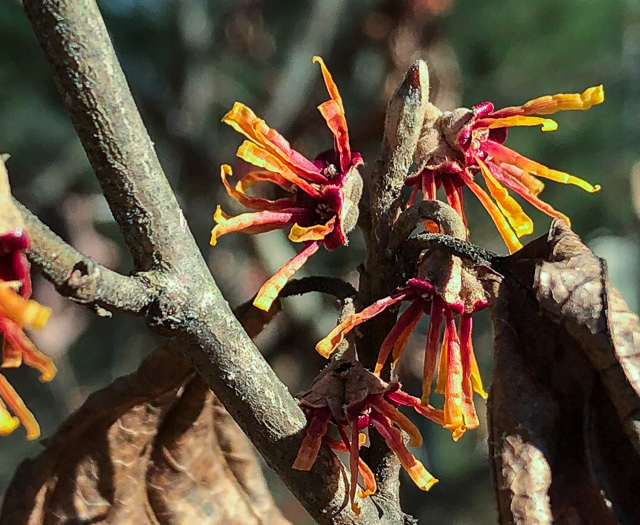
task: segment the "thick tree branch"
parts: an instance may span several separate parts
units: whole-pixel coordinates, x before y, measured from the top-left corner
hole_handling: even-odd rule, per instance
[[[151,275],[125,276],[107,268],[78,252],[59,237],[21,204],[14,200],[15,205],[21,212],[31,241],[28,256],[32,263],[38,267],[61,295],[81,304],[96,308],[100,314],[102,309],[122,311],[139,315],[153,301],[156,291],[150,280]]]
[[[235,318],[212,278],[191,234],[159,163],[128,88],[97,6],[93,0],[24,0],[24,5],[37,37],[52,67],[56,84],[114,215],[130,248],[138,271],[159,270],[153,279],[161,293],[145,315],[151,327],[183,343],[183,351],[260,452],[316,520],[322,523],[349,524],[379,523],[378,510],[368,498],[361,502],[362,512],[358,517],[349,509],[342,468],[334,454],[323,448],[311,472],[300,472],[291,468],[301,441],[306,421],[296,402],[265,361]]]

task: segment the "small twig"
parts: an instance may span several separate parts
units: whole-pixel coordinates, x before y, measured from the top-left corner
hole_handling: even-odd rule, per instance
[[[114,310],[140,315],[153,300],[158,291],[151,283],[151,275],[125,276],[107,268],[78,252],[52,231],[20,203],[14,200],[16,206],[22,214],[31,243],[27,254],[31,262],[41,270],[46,278],[53,283],[57,291],[63,296],[73,301],[96,309],[103,316],[106,310]]]
[[[278,297],[286,297],[304,294],[311,292],[318,292],[329,295],[341,300],[357,296],[357,290],[349,283],[339,278],[323,276],[313,276],[290,280],[284,287]]]
[[[443,249],[450,253],[468,261],[474,264],[487,264],[491,265],[504,257],[479,246],[453,236],[444,234],[421,233],[409,238],[405,243],[403,248],[410,258],[414,258],[422,251],[437,248]]]

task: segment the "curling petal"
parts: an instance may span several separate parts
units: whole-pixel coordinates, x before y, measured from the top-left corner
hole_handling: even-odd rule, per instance
[[[46,323],[51,313],[51,309],[42,305],[35,301],[26,299],[16,292],[12,285],[6,282],[0,282],[0,314],[10,319],[21,326],[32,328],[42,328]]]
[[[214,214],[214,221],[218,224],[212,229],[210,245],[215,246],[219,237],[228,233],[237,232],[256,234],[283,228],[290,224],[300,221],[309,220],[311,216],[310,212],[304,208],[297,208],[283,209],[279,211],[265,211],[241,214],[237,216],[230,217],[223,212],[219,205]]]
[[[429,398],[435,370],[438,348],[438,344],[440,337],[440,332],[444,315],[444,305],[442,299],[436,296],[433,297],[430,313],[430,323],[427,338],[425,352],[423,373],[422,392],[422,404],[427,406],[429,402]]]
[[[293,242],[299,242],[318,241],[322,240],[334,230],[336,219],[335,216],[324,224],[318,224],[307,227],[300,227],[297,223],[292,226],[288,237]]]
[[[244,193],[249,188],[258,183],[266,182],[275,184],[285,190],[285,191],[292,192],[295,186],[281,175],[277,173],[265,170],[253,171],[248,173],[241,177],[239,181],[236,184],[235,189]]]
[[[319,64],[321,68],[322,73],[326,88],[332,100],[336,101],[344,114],[344,107],[341,96],[335,83],[323,60],[320,56],[313,56],[313,62]]]
[[[293,171],[299,175],[313,182],[323,183],[327,180],[313,163],[292,148],[287,140],[279,133],[271,128],[250,109],[242,103],[236,102],[231,110],[223,117],[222,121],[276,157]]]
[[[316,344],[316,349],[323,357],[328,358],[335,349],[342,341],[345,335],[358,325],[363,323],[374,317],[389,307],[409,297],[413,293],[411,289],[407,287],[399,290],[394,294],[377,301],[361,311],[347,318],[335,328],[323,339]]]
[[[586,181],[562,171],[554,170],[525,157],[510,149],[498,143],[489,140],[482,143],[482,150],[492,157],[495,160],[511,164],[533,175],[549,179],[559,183],[575,185],[588,192],[593,193],[600,190],[600,185],[592,185]]]
[[[318,109],[322,115],[334,136],[334,143],[340,159],[340,168],[343,173],[347,171],[351,162],[351,154],[347,124],[343,108],[334,100],[329,100],[318,106]]]
[[[410,446],[415,447],[421,447],[423,440],[419,430],[409,419],[396,408],[385,400],[381,394],[371,398],[370,405],[382,415],[395,424],[409,435],[410,441]]]
[[[481,203],[488,212],[511,253],[513,253],[522,247],[517,235],[514,231],[505,217],[498,207],[493,202],[483,189],[466,174],[461,175],[469,188],[480,201]]]
[[[289,167],[275,156],[263,148],[249,141],[244,141],[237,151],[237,156],[247,162],[256,166],[279,174],[284,178],[310,195],[315,198],[321,198],[322,194],[314,185],[298,175]]]
[[[21,352],[21,358],[24,364],[39,371],[40,373],[40,381],[47,382],[55,377],[57,370],[51,359],[37,349],[33,343],[29,340],[18,324],[0,316],[0,331],[4,336],[6,343],[15,349]],[[11,363],[5,364],[3,360],[2,367],[10,367]]]
[[[295,200],[288,198],[282,198],[274,201],[272,200],[256,197],[246,195],[243,189],[238,184],[234,187],[230,185],[227,179],[233,174],[230,165],[222,164],[220,173],[222,181],[229,196],[240,203],[249,208],[262,211],[266,210],[275,211],[295,207]]]
[[[40,428],[35,418],[26,406],[15,390],[1,373],[0,375],[0,397],[17,417],[26,430],[28,440],[36,440],[40,435]]]
[[[258,308],[268,311],[281,290],[289,280],[319,248],[319,244],[316,240],[308,243],[299,253],[279,269],[260,289],[253,303]]]
[[[514,106],[501,109],[490,114],[490,117],[495,118],[516,115],[526,115],[537,114],[539,115],[552,114],[558,111],[567,110],[587,110],[594,106],[603,102],[605,97],[603,85],[587,88],[583,93],[558,94],[542,96],[527,102],[521,106]]]
[[[331,417],[330,410],[324,409],[314,410],[308,425],[305,438],[304,438],[292,467],[297,470],[309,471],[314,464],[320,449],[323,437],[327,431],[327,427]]]
[[[541,126],[541,130],[545,132],[557,130],[558,124],[554,120],[545,118],[524,116],[515,115],[506,117],[498,118],[491,117],[477,120],[473,125],[474,129],[490,129],[525,126]]]
[[[0,436],[7,436],[11,434],[20,424],[20,420],[16,417],[11,415],[6,408],[6,407],[0,399]]]
[[[519,237],[533,233],[533,222],[529,216],[525,213],[517,202],[510,196],[505,188],[498,182],[484,162],[477,157],[474,157],[481,169],[481,172],[492,196],[496,201],[501,212],[507,219],[509,223]]]
[[[424,301],[419,298],[414,300],[398,319],[386,337],[381,345],[374,371],[376,375],[380,374],[392,350],[393,350],[393,363],[392,367],[394,370],[400,356],[406,345],[411,334],[422,316],[424,312]]]
[[[407,449],[404,444],[400,431],[394,428],[382,417],[377,414],[373,413],[372,418],[374,425],[386,442],[388,447],[396,454],[402,466],[407,472],[415,483],[421,490],[428,491],[438,480],[427,471],[422,463],[413,456]]]

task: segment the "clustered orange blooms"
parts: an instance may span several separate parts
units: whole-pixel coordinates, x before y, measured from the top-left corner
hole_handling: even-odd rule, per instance
[[[408,305],[381,345],[373,373],[340,358],[320,373],[311,390],[299,399],[308,420],[306,434],[293,467],[308,471],[313,465],[323,442],[336,451],[349,452],[351,476],[350,497],[354,510],[359,511],[355,499],[359,474],[365,489],[358,494],[362,498],[376,491],[374,475],[360,457],[366,430],[373,424],[420,489],[429,490],[437,481],[405,447],[401,431],[408,433],[410,446],[420,446],[422,439],[418,430],[397,408],[405,404],[450,431],[454,440],[479,424],[472,393],[486,397],[472,345],[472,314],[487,306],[487,299],[473,268],[452,255],[445,280],[437,276],[439,266],[428,252],[422,255],[414,274],[401,288],[345,319],[315,347],[319,353],[328,359],[351,330],[387,309],[406,301]],[[222,182],[231,198],[256,211],[230,217],[217,208],[211,244],[228,232],[260,233],[290,226],[290,240],[305,243],[304,249],[264,284],[253,304],[267,310],[287,281],[321,245],[331,250],[347,244],[347,234],[355,227],[362,183],[357,167],[362,164],[362,156],[350,150],[343,101],[322,59],[313,57],[320,64],[330,99],[318,107],[334,136],[334,149],[310,161],[291,148],[287,141],[239,102],[222,120],[247,137],[236,155],[262,170],[246,174],[233,186],[228,182],[232,168],[223,164],[221,171]],[[435,165],[427,163],[419,172],[407,178],[407,185],[414,187],[406,206],[412,205],[420,192],[422,200],[438,200],[438,190],[443,187],[446,200],[467,225],[463,204],[463,187],[468,187],[489,213],[511,253],[521,248],[520,237],[533,232],[533,222],[506,190],[510,188],[535,207],[553,217],[569,219],[538,197],[544,186],[539,177],[576,186],[593,193],[601,188],[564,172],[550,169],[504,146],[509,128],[517,126],[540,126],[543,132],[557,129],[556,121],[534,115],[547,115],[563,110],[585,110],[604,101],[604,89],[599,85],[579,93],[544,96],[513,107],[496,110],[490,101],[477,105],[457,134],[454,155]],[[396,366],[412,332],[425,313],[430,319],[425,352],[421,400],[402,391],[396,378]],[[270,182],[291,195],[274,200],[250,196],[244,191],[259,182]],[[429,405],[435,375],[435,392],[445,396],[442,410]],[[392,383],[386,383],[379,377],[391,355]],[[342,366],[341,387],[328,377]],[[340,440],[327,435],[330,422],[336,427]],[[490,193],[485,192],[474,178],[480,173]]]
[[[405,445],[401,431],[410,435],[409,444],[414,447],[422,446],[422,437],[416,426],[398,410],[397,405],[411,406],[421,415],[442,425],[441,412],[429,406],[422,406],[421,400],[401,391],[401,385],[396,381],[388,384],[366,369],[357,361],[335,361],[321,372],[308,392],[300,397],[299,402],[308,420],[306,434],[292,468],[308,471],[315,463],[322,441],[335,451],[349,453],[351,477],[349,496],[353,510],[359,512],[356,496],[359,473],[363,481],[364,491],[357,492],[360,499],[375,493],[376,483],[373,473],[360,456],[360,450],[367,440],[366,430],[372,424],[384,439],[388,446],[397,456],[402,466],[419,488],[429,490],[438,480],[429,473],[422,463],[411,454]],[[337,428],[340,439],[335,439],[327,435],[329,422]]]
[[[38,350],[25,334],[24,328],[41,328],[46,322],[50,314],[50,309],[30,299],[31,285],[29,264],[24,253],[29,245],[29,239],[22,226],[20,215],[11,202],[8,178],[4,164],[0,159],[0,328],[3,338],[2,368],[17,368],[23,363],[39,371],[41,381],[49,381],[56,375],[56,369],[52,361]],[[39,426],[35,418],[6,378],[0,373],[0,435],[9,435],[21,424],[25,427],[28,440],[38,439],[40,433]]]
[[[555,131],[558,126],[554,120],[531,115],[547,115],[564,110],[586,110],[604,101],[604,89],[601,85],[589,88],[582,93],[548,95],[531,100],[520,106],[514,106],[496,110],[491,102],[485,102],[473,107],[473,116],[458,134],[457,145],[461,156],[437,166],[429,166],[408,180],[407,184],[414,187],[409,203],[413,202],[419,190],[424,200],[436,200],[438,188],[443,187],[449,204],[465,219],[462,188],[467,186],[487,210],[511,253],[523,247],[518,238],[533,232],[533,222],[517,202],[509,194],[507,188],[511,189],[538,209],[553,217],[559,217],[569,223],[569,219],[538,197],[545,186],[539,177],[562,183],[575,185],[590,193],[597,192],[600,188],[570,174],[552,169],[525,157],[503,145],[507,137],[508,128],[520,126],[540,126],[543,132]],[[476,173],[481,173],[489,191],[490,197],[473,178]]]
[[[335,84],[321,57],[314,57],[314,62],[319,63],[330,99],[318,107],[334,137],[334,149],[321,154],[311,161],[293,149],[285,138],[259,118],[244,104],[236,102],[230,112],[222,120],[248,139],[238,149],[237,156],[262,170],[249,172],[232,186],[227,179],[233,174],[229,165],[221,166],[221,178],[230,197],[254,211],[231,217],[217,207],[214,218],[217,225],[212,229],[211,244],[215,245],[219,237],[230,232],[261,233],[291,226],[289,237],[291,241],[304,244],[304,248],[263,285],[254,301],[254,305],[267,311],[284,285],[322,245],[330,251],[348,243],[347,234],[355,227],[358,217],[358,205],[362,189],[362,181],[357,169],[363,162],[360,154],[351,150],[343,102]],[[245,190],[260,182],[268,182],[287,192],[290,196],[272,200],[247,195]]]

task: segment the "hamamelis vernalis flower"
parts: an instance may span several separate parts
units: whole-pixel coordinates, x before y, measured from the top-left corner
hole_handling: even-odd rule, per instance
[[[435,392],[445,396],[443,411],[435,411],[432,419],[451,431],[454,440],[459,439],[466,430],[477,428],[479,423],[473,400],[473,391],[486,398],[475,357],[471,338],[473,313],[487,306],[487,302],[484,291],[473,269],[462,262],[460,258],[439,252],[428,252],[420,263],[416,275],[392,295],[379,300],[343,321],[325,338],[317,344],[316,349],[321,355],[328,357],[342,341],[347,333],[357,326],[371,319],[391,306],[404,302],[409,302],[408,307],[399,317],[381,345],[374,373],[379,375],[391,354],[394,371],[411,334],[424,314],[429,314],[430,322],[425,351],[421,402],[424,407],[430,407],[429,400],[437,361],[438,367]],[[444,337],[440,344],[440,331],[444,323]],[[458,315],[460,319],[457,327],[455,319]],[[439,363],[436,358],[440,347]]]
[[[230,232],[260,233],[290,227],[289,240],[304,244],[304,248],[262,286],[254,302],[255,306],[267,310],[291,276],[323,245],[329,251],[347,244],[347,234],[355,227],[358,217],[358,205],[362,191],[362,180],[357,168],[363,162],[360,154],[351,151],[343,102],[328,70],[320,57],[314,57],[314,61],[320,64],[324,81],[331,99],[317,106],[334,136],[334,150],[319,155],[312,162],[290,147],[289,143],[276,131],[270,128],[247,107],[237,101],[223,121],[248,138],[237,151],[238,157],[263,170],[256,172],[250,172],[233,185],[228,180],[232,173],[231,166],[221,166],[221,178],[229,195],[245,206],[256,211],[232,217],[228,216],[218,206],[214,215],[216,225],[212,231],[211,244],[215,245],[219,237]],[[290,196],[272,200],[247,195],[245,190],[260,182],[269,182],[290,193]]]
[[[388,446],[397,456],[400,463],[420,489],[427,491],[438,481],[425,468],[406,448],[401,431],[408,433],[410,446],[419,447],[422,443],[422,437],[416,426],[397,409],[398,405],[411,406],[420,414],[441,424],[441,412],[430,406],[422,406],[420,400],[403,392],[398,382],[386,383],[366,369],[357,361],[342,361],[333,363],[320,373],[309,391],[298,398],[308,420],[306,434],[292,468],[308,471],[313,466],[323,441],[333,450],[349,453],[351,478],[350,485],[350,500],[354,511],[359,512],[356,497],[359,473],[365,490],[358,492],[358,497],[363,498],[376,492],[376,483],[372,472],[360,456],[360,449],[367,441],[367,430],[371,423],[385,440]],[[340,439],[334,439],[327,435],[329,423],[333,423],[337,428]]]
[[[30,299],[31,285],[29,265],[24,252],[29,247],[29,240],[22,226],[22,220],[18,211],[11,202],[7,174],[3,163],[0,159],[0,331],[3,336],[3,345],[2,368],[17,368],[23,363],[39,371],[41,381],[50,381],[55,375],[56,369],[51,360],[37,349],[24,333],[23,328],[40,328],[46,323],[51,310]],[[0,374],[0,435],[8,435],[21,424],[25,427],[28,440],[36,439],[41,433],[37,422],[20,397],[3,375]]]
[[[466,123],[453,133],[446,129],[446,120],[441,127],[449,145],[455,145],[449,158],[441,157],[421,167],[419,173],[406,183],[414,186],[410,204],[420,189],[424,200],[435,200],[438,188],[443,187],[449,204],[464,218],[462,187],[467,186],[480,201],[490,215],[510,251],[514,252],[522,246],[518,238],[533,232],[533,222],[516,201],[509,194],[507,188],[512,190],[540,210],[553,217],[559,217],[569,223],[569,219],[538,197],[545,186],[539,177],[562,183],[575,185],[591,193],[599,190],[600,186],[591,184],[570,174],[552,169],[525,157],[503,145],[509,127],[526,126],[541,126],[542,131],[555,131],[558,125],[554,120],[532,115],[547,115],[564,110],[586,110],[604,101],[604,91],[602,85],[586,89],[583,93],[559,94],[540,97],[520,105],[496,110],[491,102],[485,102],[475,106]],[[473,178],[477,172],[481,174],[489,191],[489,195]]]

